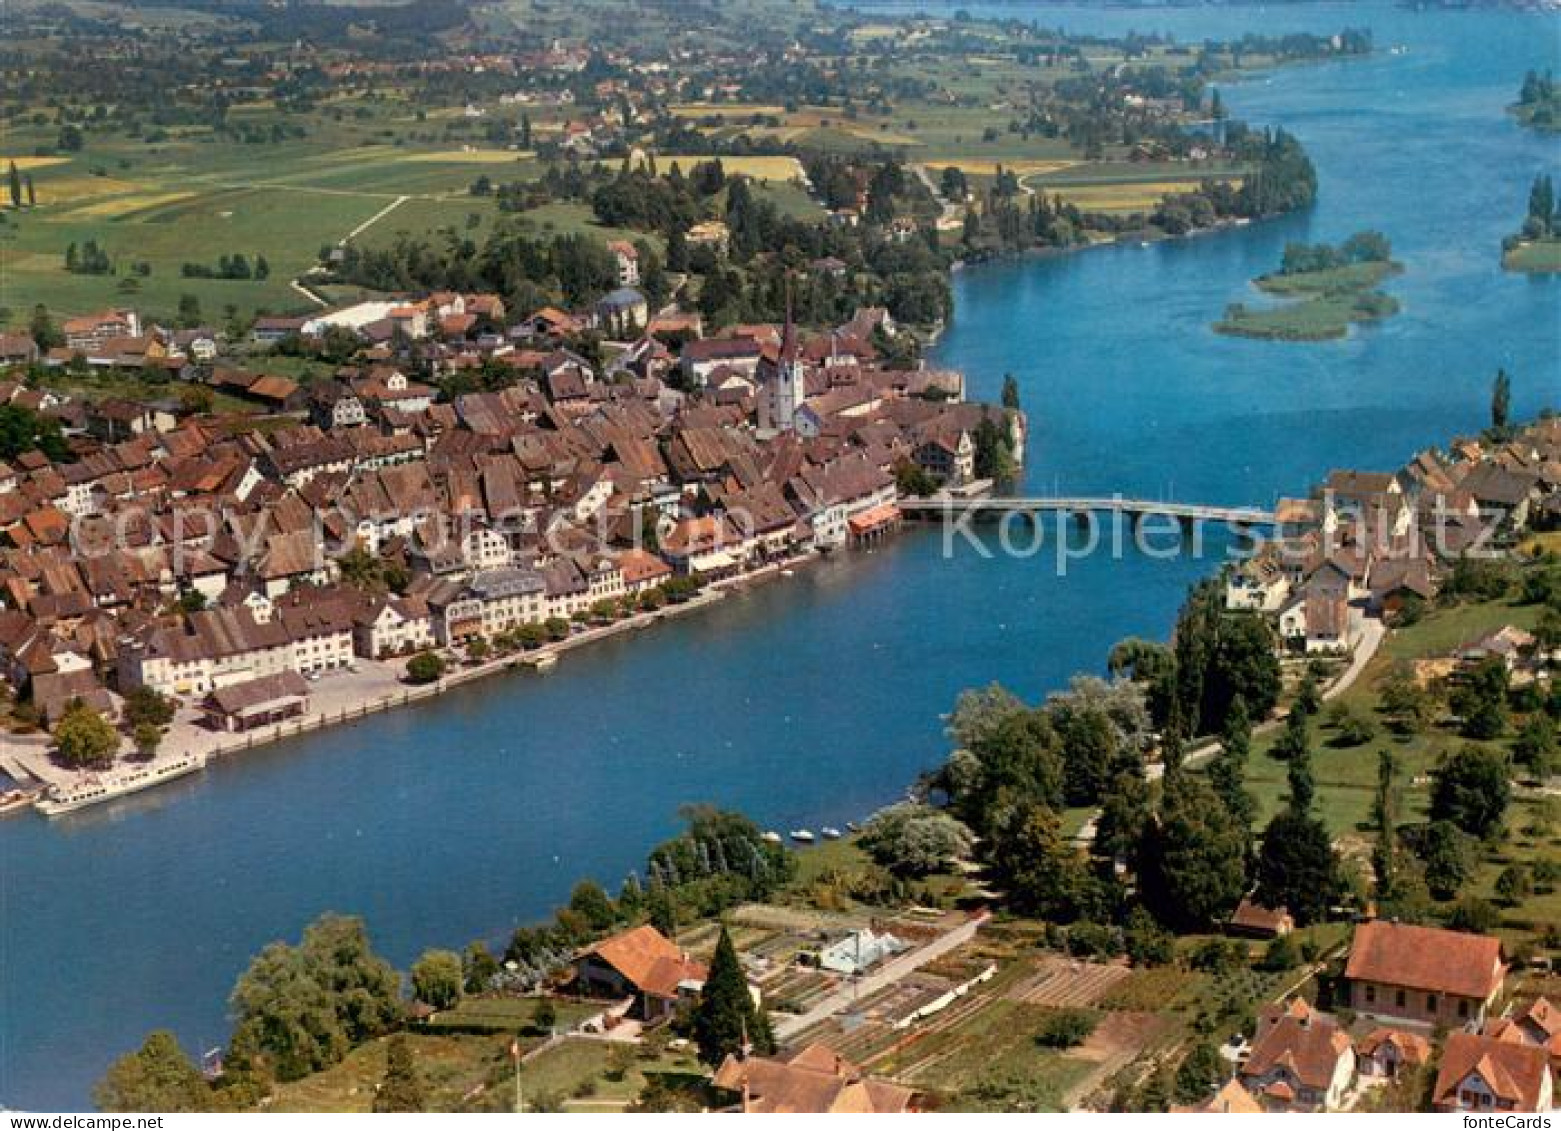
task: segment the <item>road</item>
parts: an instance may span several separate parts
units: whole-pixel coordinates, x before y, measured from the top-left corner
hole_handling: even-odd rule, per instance
[[[775,1027],[776,1038],[782,1045],[796,1035],[846,1009],[856,1002],[904,978],[918,969],[969,942],[991,916],[984,911],[978,916],[922,947],[888,962],[878,971],[863,978],[854,985],[848,985],[825,998],[806,1013],[779,1022]]]

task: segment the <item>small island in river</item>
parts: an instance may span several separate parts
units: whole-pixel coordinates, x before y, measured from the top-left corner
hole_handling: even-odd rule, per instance
[[[1551,177],[1547,175],[1536,176],[1530,192],[1527,215],[1521,230],[1503,241],[1503,266],[1506,270],[1534,274],[1561,273],[1561,210],[1558,206]]]
[[[1279,272],[1258,277],[1253,283],[1263,292],[1289,301],[1276,305],[1256,308],[1232,302],[1214,328],[1218,333],[1234,336],[1287,341],[1322,341],[1346,337],[1351,324],[1381,320],[1399,312],[1398,300],[1378,289],[1383,280],[1402,271],[1402,265],[1391,259],[1391,244],[1381,233],[1368,231],[1355,234],[1336,247],[1328,244],[1311,245],[1296,243],[1287,245]]]

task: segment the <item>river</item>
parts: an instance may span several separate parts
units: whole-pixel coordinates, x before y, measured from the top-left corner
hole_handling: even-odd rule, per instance
[[[552,675],[500,677],[429,704],[251,753],[155,793],[54,823],[27,815],[0,824],[0,1106],[79,1109],[107,1063],[154,1027],[172,1028],[193,1053],[225,1039],[224,996],[254,951],[332,909],[364,915],[378,948],[402,965],[428,945],[458,945],[544,916],[582,875],[615,887],[654,842],[675,830],[679,804],[700,799],[741,808],[771,828],[842,823],[892,799],[945,753],[940,721],[960,689],[997,680],[1037,698],[1079,670],[1099,671],[1109,643],[1129,633],[1164,635],[1188,584],[1211,567],[1189,558],[1095,555],[1058,576],[1052,557],[985,559],[966,546],[946,559],[938,535],[915,531],[877,552],[835,560],[723,602],[713,610],[567,656]],[[1223,88],[1232,113],[1298,133],[1318,164],[1322,196],[1310,214],[1191,240],[981,266],[956,278],[957,316],[937,349],[937,362],[966,370],[974,395],[995,398],[1004,372],[1018,375],[1032,423],[1027,475],[1031,489],[1129,493],[1256,505],[1304,488],[1333,466],[1394,467],[1417,448],[1483,426],[1496,366],[1512,372],[1518,412],[1561,400],[1561,283],[1502,273],[1498,242],[1519,223],[1533,175],[1558,166],[1556,143],[1518,129],[1503,113],[1527,68],[1561,67],[1557,18],[1501,11],[1419,14],[1361,3],[1150,12],[1001,5],[1074,30],[1168,29],[1184,39],[1369,24],[1379,50],[1370,60],[1298,67]],[[1407,272],[1389,283],[1404,313],[1343,343],[1300,345],[1217,338],[1207,327],[1293,239],[1337,239],[1366,226],[1386,232]]]

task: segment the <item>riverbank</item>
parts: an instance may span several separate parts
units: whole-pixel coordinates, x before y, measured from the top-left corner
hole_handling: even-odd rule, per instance
[[[568,652],[710,608],[731,594],[787,576],[822,557],[816,550],[765,564],[736,576],[715,581],[686,601],[631,615],[607,624],[582,627],[563,640],[461,667],[428,684],[408,683],[405,660],[375,661],[360,658],[346,671],[324,674],[310,685],[310,706],[301,716],[240,733],[217,731],[203,724],[201,712],[193,707],[182,707],[164,736],[159,755],[145,764],[152,768],[197,754],[209,761],[367,718],[377,713],[419,704],[496,675],[524,670],[545,674]],[[9,768],[45,787],[27,790],[33,803],[45,796],[48,787],[74,789],[95,776],[94,772],[68,769],[51,760],[47,741],[20,743],[9,737],[0,741],[0,769]]]

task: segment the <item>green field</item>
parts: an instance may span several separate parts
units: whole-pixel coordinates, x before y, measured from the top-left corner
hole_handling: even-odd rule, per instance
[[[315,263],[322,247],[335,244],[394,205],[359,237],[369,243],[401,233],[423,237],[446,231],[482,234],[498,216],[492,198],[472,197],[468,188],[481,175],[496,183],[536,176],[540,168],[530,154],[468,140],[475,127],[458,120],[435,127],[402,102],[386,98],[327,108],[304,119],[306,136],[250,144],[194,127],[170,131],[154,143],[108,134],[91,136],[82,152],[39,158],[27,155],[51,149],[52,131],[27,125],[9,131],[0,152],[0,168],[14,160],[34,181],[37,206],[0,212],[0,302],[7,325],[22,325],[35,304],[44,303],[59,317],[124,303],[162,320],[173,317],[182,294],[197,294],[206,320],[218,321],[229,304],[242,313],[307,311],[314,306],[288,283]],[[271,273],[264,281],[183,278],[183,263],[214,264],[220,255],[266,256]],[[64,267],[66,248],[91,239],[105,249],[115,269],[106,275],[71,274]],[[231,110],[230,120],[297,121],[258,105]]]

